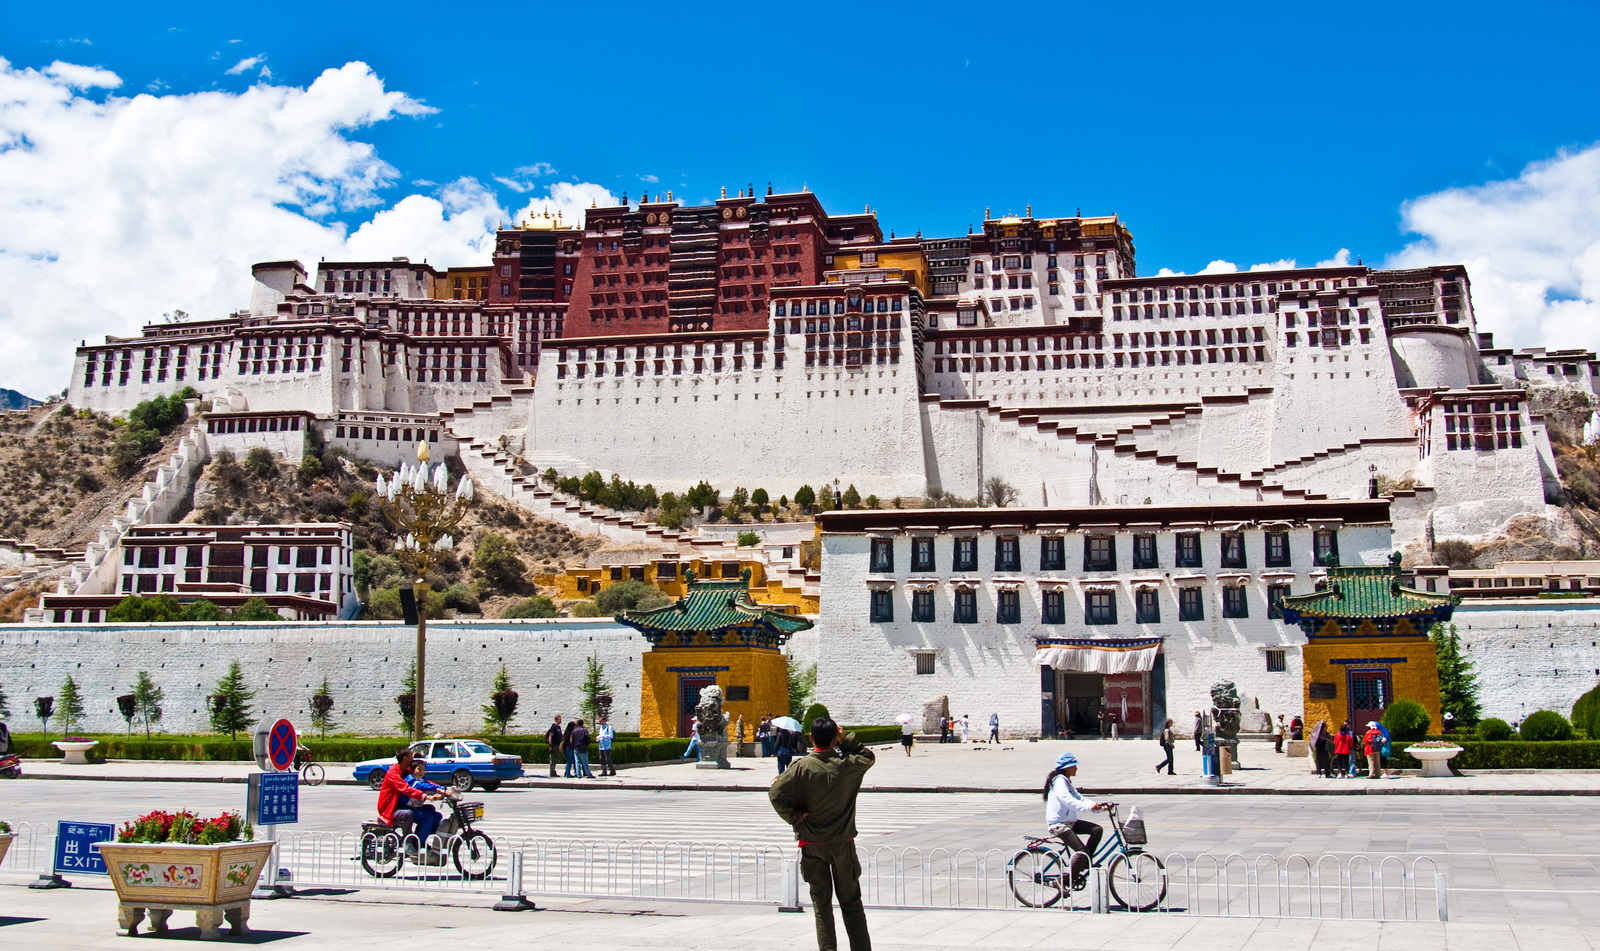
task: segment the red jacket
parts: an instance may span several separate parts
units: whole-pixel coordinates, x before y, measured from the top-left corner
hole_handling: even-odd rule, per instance
[[[378,815],[385,824],[393,825],[393,815],[397,808],[403,808],[414,790],[409,784],[406,772],[399,763],[395,763],[387,771],[379,790],[378,805]]]
[[[1342,732],[1334,735],[1333,739],[1334,745],[1334,751],[1336,755],[1347,755],[1351,753],[1354,742],[1354,735]]]
[[[1376,728],[1370,728],[1363,736],[1365,747],[1365,752],[1370,756],[1380,753],[1383,745],[1383,734]]]

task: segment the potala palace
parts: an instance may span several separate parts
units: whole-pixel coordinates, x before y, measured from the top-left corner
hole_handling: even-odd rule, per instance
[[[1520,518],[1571,535],[1540,398],[1593,393],[1600,363],[1591,352],[1499,349],[1477,330],[1467,270],[1451,264],[1403,272],[1348,266],[1140,277],[1132,233],[1117,217],[990,216],[963,237],[885,236],[872,212],[831,216],[811,192],[757,195],[754,186],[697,208],[663,197],[588,211],[581,227],[541,215],[499,232],[492,260],[443,269],[407,260],[256,264],[249,304],[233,314],[159,325],[78,348],[67,401],[111,414],[190,385],[211,403],[166,476],[92,547],[58,596],[107,595],[122,540],[139,524],[161,523],[210,451],[264,446],[293,461],[321,440],[385,466],[409,459],[419,439],[459,458],[472,478],[535,513],[602,532],[629,557],[592,573],[595,587],[630,576],[688,596],[677,566],[694,560],[703,579],[752,570],[755,601],[789,583],[816,629],[739,645],[688,639],[675,646],[693,665],[644,665],[636,631],[612,622],[492,622],[495,638],[541,643],[570,628],[601,642],[632,685],[651,667],[649,696],[685,696],[669,678],[720,683],[741,668],[728,652],[789,650],[819,664],[818,693],[842,721],[882,722],[947,701],[954,714],[998,712],[1008,735],[1084,732],[1105,708],[1138,734],[1204,706],[1214,681],[1232,678],[1255,710],[1363,719],[1398,694],[1426,700],[1433,655],[1415,598],[1356,617],[1314,596],[1363,584],[1435,598],[1427,618],[1453,617],[1485,679],[1487,712],[1514,719],[1543,705],[1564,711],[1599,673],[1600,600],[1502,600],[1529,589],[1600,594],[1600,563],[1530,566],[1479,596],[1476,573],[1434,568],[1433,548],[1452,538],[1482,544]],[[539,473],[596,471],[679,492],[703,479],[726,493],[739,486],[792,493],[801,483],[854,486],[885,501],[879,509],[826,513],[813,525],[755,525],[763,544],[742,548],[712,526],[693,536],[554,496]],[[69,640],[93,657],[97,638],[152,638],[45,604],[34,615],[34,634],[0,633],[0,680]],[[925,497],[982,498],[992,476],[1018,491],[1007,508],[923,508]],[[751,721],[779,702],[767,686],[728,708]],[[376,622],[332,622],[364,645],[379,644]],[[820,538],[821,569],[802,567],[799,544]],[[1538,626],[1542,643],[1517,646],[1518,630]],[[647,716],[673,732],[672,711]],[[373,730],[388,716],[373,697]]]

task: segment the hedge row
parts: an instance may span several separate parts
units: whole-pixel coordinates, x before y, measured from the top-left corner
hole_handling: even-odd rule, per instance
[[[1515,740],[1496,742],[1459,741],[1462,752],[1451,761],[1462,770],[1486,769],[1600,769],[1600,741],[1564,741],[1532,742]],[[1411,743],[1392,743],[1393,756],[1389,762],[1396,768],[1420,768],[1421,762],[1403,752]]]

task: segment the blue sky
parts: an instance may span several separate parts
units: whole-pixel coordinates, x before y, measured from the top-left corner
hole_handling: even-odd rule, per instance
[[[635,199],[648,188],[696,201],[745,185],[811,188],[834,211],[876,209],[886,231],[961,234],[985,212],[1120,214],[1136,237],[1140,273],[1293,260],[1309,265],[1345,249],[1369,263],[1508,253],[1471,234],[1476,211],[1447,202],[1432,207],[1446,223],[1406,232],[1405,203],[1441,193],[1479,204],[1527,179],[1528,166],[1585,152],[1600,138],[1600,59],[1592,51],[1600,5],[1454,4],[790,5],[536,4],[495,5],[402,4],[264,8],[258,5],[16,5],[0,25],[0,54],[14,71],[45,71],[56,61],[110,71],[120,84],[75,87],[82,99],[245,92],[258,84],[307,88],[326,70],[364,62],[385,88],[430,106],[345,124],[338,137],[371,146],[389,172],[351,201],[277,203],[320,224],[353,231],[410,194],[435,197],[468,178],[509,213],[557,181],[591,183]],[[1515,286],[1500,330],[1530,344],[1552,334],[1550,307],[1595,298],[1586,269],[1555,263],[1536,288],[1541,308],[1516,318]],[[1575,223],[1570,258],[1600,239],[1600,212]],[[86,172],[116,180],[117,165]],[[1540,207],[1521,195],[1524,218]],[[1539,223],[1521,222],[1533,242]]]

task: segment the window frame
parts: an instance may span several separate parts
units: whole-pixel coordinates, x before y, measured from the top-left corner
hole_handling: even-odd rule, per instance
[[[1084,535],[1084,571],[1117,571],[1116,546],[1116,537],[1112,535]],[[1103,543],[1105,551],[1097,556],[1094,549]]]
[[[929,589],[913,590],[912,595],[911,620],[915,623],[929,623],[935,621],[936,614],[934,590]]]
[[[1133,539],[1133,569],[1158,569],[1160,565],[1156,534],[1134,534]],[[1141,548],[1147,546],[1148,552],[1142,552]]]
[[[1065,592],[1058,588],[1048,588],[1042,592],[1041,603],[1041,624],[1050,625],[1066,624],[1065,600]]]
[[[953,623],[962,624],[977,624],[977,592],[975,588],[963,586],[955,589],[953,600]]]
[[[893,600],[893,589],[874,587],[871,592],[869,615],[872,623],[888,623],[894,621]]]
[[[869,573],[894,573],[894,540],[890,538],[870,538]]]
[[[913,536],[911,542],[911,571],[936,571],[936,563],[935,540],[933,536]],[[926,558],[922,557],[925,550]]]
[[[1065,552],[1064,537],[1057,535],[1043,535],[1040,540],[1040,571],[1056,571],[1065,570]]]
[[[996,605],[996,624],[1021,624],[1021,604],[1020,591],[1013,589],[1003,589],[997,592]]]
[[[1267,590],[1268,612],[1267,619],[1282,619],[1282,599],[1291,595],[1292,587],[1287,583],[1280,584],[1269,584]]]
[[[1176,544],[1175,567],[1186,568],[1203,568],[1203,552],[1201,544],[1201,532],[1180,532],[1175,535]]]
[[[1222,532],[1220,538],[1220,565],[1226,569],[1248,569],[1248,563],[1245,533],[1242,531]]]
[[[1315,567],[1329,567],[1338,565],[1339,550],[1337,529],[1318,529],[1313,531],[1313,561]]]
[[[1156,589],[1148,587],[1135,588],[1134,596],[1135,610],[1135,622],[1142,624],[1160,624],[1160,616],[1159,597]]]
[[[1240,584],[1231,584],[1222,586],[1222,616],[1227,619],[1245,619],[1249,618],[1248,595],[1248,586]]]
[[[977,536],[956,536],[953,541],[953,547],[952,570],[958,572],[977,571]]]
[[[1280,673],[1287,672],[1287,651],[1283,648],[1268,648],[1263,651],[1265,658],[1266,671]]]
[[[1017,572],[1021,571],[1020,556],[1020,537],[1015,535],[997,535],[995,539],[994,562],[994,571],[999,572]]]
[[[1085,595],[1085,624],[1095,626],[1115,625],[1117,622],[1116,591],[1087,591]]]
[[[1186,585],[1178,587],[1178,596],[1179,618],[1180,622],[1197,622],[1204,621],[1204,605],[1203,588],[1198,585]]]
[[[1264,544],[1265,550],[1264,561],[1265,567],[1289,567],[1292,562],[1292,556],[1288,531],[1267,531],[1264,535]],[[1275,546],[1281,547],[1281,554],[1274,554]]]

